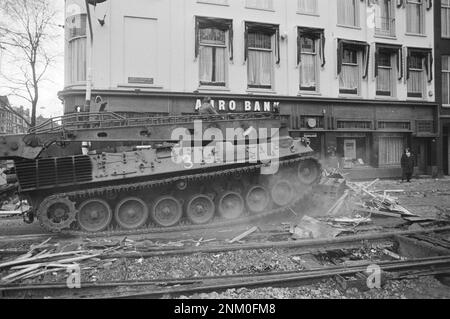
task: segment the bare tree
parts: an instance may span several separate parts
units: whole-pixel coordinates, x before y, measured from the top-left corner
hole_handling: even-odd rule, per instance
[[[1,76],[6,80],[8,88],[11,94],[21,98],[30,103],[31,107],[31,127],[35,126],[36,122],[36,112],[39,101],[39,86],[45,78],[46,73],[49,67],[54,61],[58,54],[51,54],[51,50],[49,44],[54,41],[57,36],[55,31],[57,11],[49,0],[0,0],[0,45],[8,55],[8,72],[1,71]]]

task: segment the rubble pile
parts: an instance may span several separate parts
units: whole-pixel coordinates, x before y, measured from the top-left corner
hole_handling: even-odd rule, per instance
[[[336,172],[332,172],[327,174],[321,183],[321,187],[328,187],[340,190],[338,194],[334,194],[336,199],[332,202],[330,206],[324,209],[322,214],[313,217],[306,215],[296,222],[288,225],[292,238],[297,240],[304,239],[331,238],[337,237],[346,234],[353,234],[368,231],[379,231],[385,228],[396,228],[414,225],[419,228],[427,222],[433,224],[441,222],[447,223],[450,219],[415,214],[400,204],[398,198],[392,195],[404,193],[404,190],[394,189],[373,190],[374,186],[380,181],[379,179],[369,182],[352,182],[346,181],[342,175]]]

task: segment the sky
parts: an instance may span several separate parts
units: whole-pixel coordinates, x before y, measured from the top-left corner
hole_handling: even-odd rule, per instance
[[[63,113],[63,106],[57,95],[58,91],[62,90],[64,86],[64,29],[61,27],[54,27],[59,37],[57,39],[52,45],[52,51],[54,50],[58,55],[55,62],[50,67],[47,71],[46,76],[47,80],[43,82],[40,87],[40,97],[38,105],[37,114],[46,117],[52,117],[64,114]],[[64,0],[47,0],[53,4],[59,13],[55,24],[60,25],[64,25]],[[9,65],[6,54],[0,48],[0,68],[2,72],[7,73],[11,68]],[[8,97],[12,106],[19,106],[23,105],[26,108],[31,109],[29,102],[11,95]],[[0,77],[0,95],[8,95],[8,89],[5,88],[5,80]]]

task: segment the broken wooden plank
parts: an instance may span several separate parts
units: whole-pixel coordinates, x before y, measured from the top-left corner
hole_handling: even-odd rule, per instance
[[[26,259],[16,260],[11,261],[0,264],[0,269],[3,268],[22,264],[27,263],[29,263],[40,260],[44,260],[48,258],[52,258],[66,256],[75,255],[83,253],[87,253],[89,251],[77,251],[73,252],[68,252],[52,254],[46,254],[38,257],[34,257]]]
[[[255,226],[243,233],[237,236],[230,241],[230,243],[234,243],[243,239],[253,233],[257,231],[258,229],[259,228]]]
[[[349,194],[349,192],[347,191],[345,191],[344,195],[341,196],[330,208],[326,213],[326,215],[329,215],[333,213],[331,212],[334,212],[337,207],[337,206],[342,205],[343,201],[346,199]]]

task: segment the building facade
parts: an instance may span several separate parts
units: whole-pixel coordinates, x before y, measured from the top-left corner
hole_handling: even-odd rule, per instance
[[[30,121],[30,114],[29,109],[24,109],[24,106],[18,107],[11,107],[8,98],[5,96],[0,96],[0,134],[22,134],[28,131],[29,127],[25,120]],[[9,109],[11,108],[15,111],[13,112]]]
[[[415,154],[418,173],[429,173],[437,163],[437,146],[439,110],[435,99],[434,26],[433,2],[429,0],[127,0],[109,0],[91,7],[92,36],[82,0],[66,0],[66,67],[65,88],[60,94],[68,114],[85,103],[86,79],[92,82],[92,101],[98,96],[107,104],[107,110],[133,116],[140,114],[192,114],[206,95],[212,97],[215,108],[221,112],[269,111],[276,107],[281,113],[290,115],[290,131],[293,136],[308,136],[319,156],[345,168],[375,170],[377,176],[398,175],[402,150],[410,146]],[[90,111],[97,111],[100,105],[93,102]]]
[[[439,166],[442,167],[445,174],[449,176],[450,170],[450,141],[449,137],[450,133],[450,0],[436,0],[434,9],[435,15],[435,52],[436,92],[436,100],[439,105],[440,111],[440,126],[441,138],[439,141]]]

